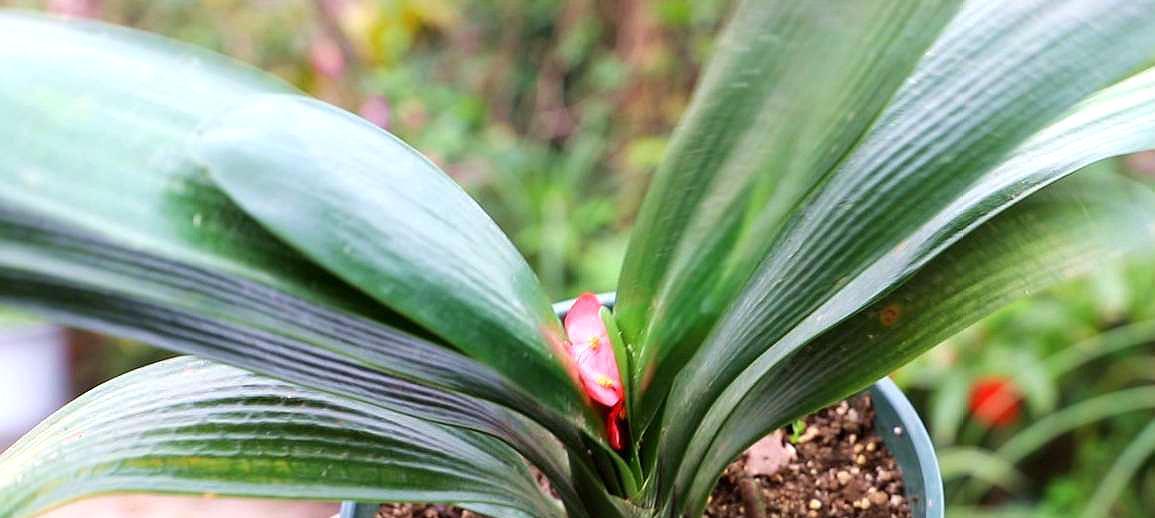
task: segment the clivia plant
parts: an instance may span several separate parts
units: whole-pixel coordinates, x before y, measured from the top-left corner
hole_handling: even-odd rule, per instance
[[[613,312],[582,296],[562,324],[526,262],[480,207],[437,167],[388,133],[263,74],[212,54],[127,29],[13,13],[0,15],[0,300],[68,323],[141,340],[198,357],[166,361],[117,378],[69,404],[0,456],[0,514],[25,516],[85,495],[110,492],[202,493],[334,500],[455,502],[494,516],[699,516],[721,470],[758,438],[871,382],[1006,302],[1119,255],[1148,248],[1155,228],[1153,193],[1110,171],[1073,172],[1109,157],[1155,146],[1155,43],[1155,0],[940,0],[748,1],[737,6],[646,196],[623,264]],[[543,473],[558,498],[544,494],[528,466]]]

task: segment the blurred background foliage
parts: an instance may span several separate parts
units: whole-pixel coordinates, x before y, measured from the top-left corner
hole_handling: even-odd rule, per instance
[[[419,148],[474,195],[515,241],[556,299],[613,288],[631,222],[642,195],[730,4],[729,0],[119,0],[0,0],[0,4],[99,19],[149,30],[225,53],[274,73],[303,90],[359,114]],[[1105,266],[1095,275],[1008,306],[894,374],[918,406],[940,450],[951,516],[1155,516],[1155,353],[1155,260]],[[78,390],[166,354],[138,344],[89,336],[74,368]],[[1117,164],[1141,179],[1155,177],[1155,155],[1137,155]],[[0,323],[19,321],[0,312]]]
[[[362,115],[420,149],[475,195],[526,255],[555,299],[568,298],[583,290],[612,291],[625,244],[625,233],[670,130],[687,102],[696,74],[729,3],[722,0],[489,0],[474,2],[447,0],[62,0],[42,1],[0,0],[9,4],[95,18],[149,30],[221,52],[271,72],[313,95]]]

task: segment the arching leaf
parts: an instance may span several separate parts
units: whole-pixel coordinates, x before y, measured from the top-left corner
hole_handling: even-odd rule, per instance
[[[24,14],[0,13],[0,66],[18,72],[0,77],[0,120],[20,123],[0,123],[0,273],[0,298],[97,329],[149,340],[154,344],[241,365],[252,370],[442,422],[450,422],[501,437],[557,477],[564,468],[563,454],[523,418],[482,398],[507,405],[539,421],[569,445],[580,443],[579,430],[586,426],[597,437],[601,427],[586,424],[585,408],[567,416],[565,408],[549,407],[498,373],[430,340],[428,332],[385,308],[310,262],[255,223],[210,182],[204,170],[188,155],[188,146],[205,121],[248,104],[254,94],[292,91],[283,84],[221,57],[138,32],[89,22],[62,21]]]
[[[650,187],[633,232],[618,288],[618,320],[636,358],[636,395],[645,397],[634,423],[643,427],[662,402],[673,378],[766,253],[783,218],[812,190],[855,144],[954,12],[959,1],[854,0],[830,2],[741,1],[719,41],[693,100]]]
[[[207,166],[213,178],[237,203],[284,240],[349,283],[425,327],[469,355],[489,365],[551,404],[576,414],[586,406],[565,363],[564,334],[537,279],[507,237],[464,191],[423,156],[371,123],[322,102],[298,96],[270,96],[254,99],[246,106],[205,127],[194,151]]]
[[[220,364],[184,357],[157,363],[115,379],[68,404],[0,456],[0,506],[7,516],[28,516],[80,497],[113,492],[144,492],[229,495],[324,500],[342,499],[377,501],[470,502],[518,509],[536,517],[564,515],[543,493],[519,456],[503,443],[483,435],[442,426],[291,385]]]
[[[1155,192],[1101,168],[1077,175],[1029,197],[947,249],[896,290],[789,354],[771,359],[757,382],[725,395],[707,417],[693,446],[710,445],[697,473],[685,472],[693,481],[691,491],[695,499],[705,498],[718,472],[744,448],[775,427],[862,388],[936,344],[1007,303],[1052,284],[1091,271],[1107,261],[1129,252],[1151,252],[1155,228]]]
[[[1006,171],[999,171],[1010,155],[1092,93],[1119,80],[1155,54],[1155,35],[1148,27],[1155,22],[1155,3],[1116,1],[1028,1],[1011,3],[977,0],[968,3],[943,34],[865,138],[785,227],[764,263],[677,381],[670,397],[681,403],[664,417],[667,423],[699,422],[724,391],[739,393],[776,361],[901,283],[930,258],[1041,183],[1002,184]],[[686,426],[679,426],[663,446],[663,452],[687,452]],[[1064,164],[1045,175],[1049,181],[1103,156],[1083,150],[1086,161]],[[990,195],[967,200],[968,194],[990,189]],[[659,455],[677,464],[679,456]]]

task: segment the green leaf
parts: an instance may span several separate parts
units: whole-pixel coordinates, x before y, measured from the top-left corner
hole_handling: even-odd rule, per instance
[[[483,394],[517,408],[544,410],[536,401],[489,370],[449,350],[379,324],[301,301],[259,285],[120,250],[108,243],[46,227],[22,227],[0,214],[0,300],[36,311],[61,321],[236,365],[315,388],[338,393],[412,415],[482,431],[509,441],[553,478],[562,476],[564,462],[552,441],[540,438],[542,431],[506,409],[456,392]],[[564,479],[554,483],[567,497]],[[578,437],[560,435],[574,444]],[[566,431],[565,423],[553,423]]]
[[[1025,479],[1013,463],[1009,463],[987,450],[979,448],[966,446],[956,446],[937,450],[936,455],[944,482],[950,482],[965,477],[971,477],[980,479],[994,486],[1010,490],[1021,487]]]
[[[1030,415],[1034,416],[1050,414],[1059,405],[1060,389],[1056,379],[1052,378],[1041,360],[1035,352],[1019,349],[1010,352],[1012,358],[1007,361],[1017,366],[1016,370],[1013,374],[1013,382],[1022,394]]]
[[[824,307],[809,323],[812,327],[801,332],[795,330],[791,341],[779,345],[781,349],[768,351],[743,377],[742,385],[748,388],[756,376],[765,374],[765,368],[803,344],[808,334],[825,321],[835,320],[833,316],[857,307],[860,300],[869,300],[871,285],[879,279],[903,279],[932,258],[955,239],[988,220],[1017,201],[1087,163],[1106,157],[1135,151],[1155,146],[1155,69],[1150,69],[1099,93],[1074,108],[1064,117],[1023,144],[989,174],[986,180],[976,184],[904,242],[904,246],[893,249],[854,282],[849,283],[834,302]],[[729,389],[731,403],[743,389],[736,387]]]
[[[773,236],[789,213],[852,148],[954,12],[959,1],[854,0],[831,2],[742,2],[735,10],[645,199],[631,239],[619,283],[617,315],[627,342],[635,349],[635,378],[642,383],[631,392],[646,397],[635,425],[644,426],[661,403],[673,378],[767,252]]]
[[[206,163],[214,181],[248,212],[277,235],[338,276],[426,328],[469,355],[495,368],[566,414],[579,415],[588,407],[565,365],[564,334],[537,279],[505,235],[461,188],[416,151],[368,122],[322,102],[298,96],[261,96],[209,125],[195,145],[197,155]]]
[[[614,356],[618,366],[620,376],[623,381],[624,386],[632,386],[630,379],[631,371],[630,366],[631,356],[628,349],[623,341],[620,330],[616,324],[616,320],[611,310],[603,305],[599,310],[599,316],[605,326],[613,348]],[[626,397],[626,416],[630,416],[630,410],[629,399]]]
[[[532,516],[562,516],[561,510],[546,498],[520,458],[504,444],[480,434],[449,428],[280,382],[231,367],[185,357],[148,366],[108,382],[66,406],[0,456],[0,506],[8,516],[28,516],[74,499],[109,492],[142,492],[231,495],[324,500],[451,502],[482,503],[521,510]]]
[[[258,329],[327,349],[391,375],[505,401],[512,386],[496,374],[448,350],[392,328],[416,328],[311,263],[267,233],[210,184],[204,171],[187,156],[188,141],[205,119],[249,103],[253,92],[285,89],[219,56],[196,51],[141,33],[90,23],[63,23],[26,15],[0,14],[0,48],[24,48],[19,52],[0,52],[0,64],[23,73],[0,80],[0,115],[20,125],[0,124],[0,177],[6,184],[0,195],[0,266],[136,298],[236,326]],[[535,400],[521,392],[522,404]],[[532,416],[542,412],[518,407]]]
[[[55,320],[215,359],[391,410],[428,420],[487,433],[512,445],[544,473],[574,514],[582,517],[584,504],[568,483],[573,470],[586,469],[579,464],[567,467],[558,443],[535,424],[499,406],[460,394],[423,386],[387,375],[340,354],[265,332],[204,318],[163,305],[152,304],[139,298],[127,298],[116,293],[87,287],[75,280],[58,281],[0,267],[0,299],[35,309]],[[412,350],[404,341],[365,343],[372,347],[395,345],[402,354]],[[591,502],[591,494],[583,498]]]
[[[153,344],[230,363],[307,386],[342,394],[406,413],[483,431],[508,441],[547,473],[566,497],[564,454],[540,429],[506,409],[470,396],[497,401],[541,422],[562,441],[579,445],[583,414],[564,416],[494,371],[428,339],[428,334],[313,264],[260,227],[213,185],[201,167],[186,154],[190,140],[207,120],[247,104],[255,93],[289,91],[283,85],[223,58],[137,32],[88,22],[64,22],[29,15],[4,13],[0,15],[0,67],[21,72],[0,78],[0,120],[20,123],[0,125],[0,277],[0,299],[91,328],[142,339]]]
[[[1146,462],[1155,452],[1155,421],[1151,421],[1136,436],[1119,454],[1118,458],[1103,477],[1088,503],[1081,516],[1085,518],[1097,518],[1110,516],[1110,510],[1131,480],[1135,478]]]
[[[1115,148],[1058,147],[1076,137],[1094,139],[1135,130],[1100,121],[1116,121],[1115,105],[1092,104],[1058,120],[1089,94],[1119,79],[1155,54],[1155,1],[1027,1],[1011,3],[983,0],[969,3],[948,28],[869,133],[790,220],[776,239],[770,255],[679,377],[669,397],[681,403],[664,417],[667,423],[698,422],[726,390],[736,397],[780,359],[902,282],[942,250],[1023,196],[1080,166],[1121,151]],[[663,452],[687,452],[689,428],[682,424],[665,441]],[[1119,119],[1150,120],[1149,107],[1130,107]],[[1043,156],[1044,147],[1057,155],[1034,164],[1015,160],[1012,154]],[[1061,128],[1079,117],[1085,118],[1086,128]],[[1149,103],[1149,93],[1123,98]],[[1130,147],[1137,143],[1129,137],[1121,139]],[[1143,131],[1139,140],[1150,139],[1150,131]],[[677,464],[678,456],[661,456]]]
[[[1070,345],[1046,359],[1044,365],[1050,376],[1057,380],[1076,372],[1081,367],[1101,358],[1133,348],[1143,347],[1155,342],[1155,320],[1144,320],[1113,328],[1076,343]]]
[[[1120,390],[1079,401],[1034,422],[1021,430],[996,450],[996,454],[1006,461],[1012,463],[1018,463],[1051,441],[1078,428],[1106,419],[1127,413],[1155,409],[1155,386],[1142,386]]]
[[[959,429],[967,414],[967,407],[970,385],[970,379],[966,372],[961,369],[952,368],[937,382],[929,401],[930,414],[926,419],[929,426],[932,438],[938,448],[955,444]]]
[[[0,168],[5,187],[0,193],[0,207],[32,209],[44,217],[94,232],[127,236],[135,249],[163,251],[166,257],[246,277],[294,294],[321,297],[333,305],[347,299],[353,305],[358,299],[345,297],[348,291],[263,231],[217,191],[184,152],[185,138],[205,119],[240,105],[246,96],[259,92],[290,92],[291,88],[259,72],[203,50],[170,42],[152,35],[101,24],[76,21],[66,22],[22,13],[0,12],[0,63],[9,73],[0,82],[0,151],[4,158]]]
[[[858,390],[1003,305],[1049,285],[1092,271],[1105,261],[1129,252],[1150,252],[1155,231],[1155,192],[1103,169],[1081,173],[1032,196],[987,223],[945,251],[896,290],[784,356],[760,358],[751,369],[763,374],[754,383],[728,390],[708,415],[691,443],[694,451],[707,450],[701,465],[684,464],[681,476],[693,481],[690,492],[696,503],[703,498],[724,466],[769,430]]]

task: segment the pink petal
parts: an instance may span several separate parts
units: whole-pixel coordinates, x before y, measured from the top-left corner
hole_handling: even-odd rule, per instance
[[[589,341],[593,337],[606,335],[606,330],[600,315],[600,310],[602,306],[595,295],[587,292],[579,296],[566,314],[564,325],[568,336],[572,343],[577,344]]]
[[[588,396],[602,405],[613,407],[622,399],[624,392],[612,344],[600,315],[601,305],[592,293],[585,293],[578,298],[567,314],[565,320],[565,328],[570,341],[571,353],[577,365],[583,388]]]

